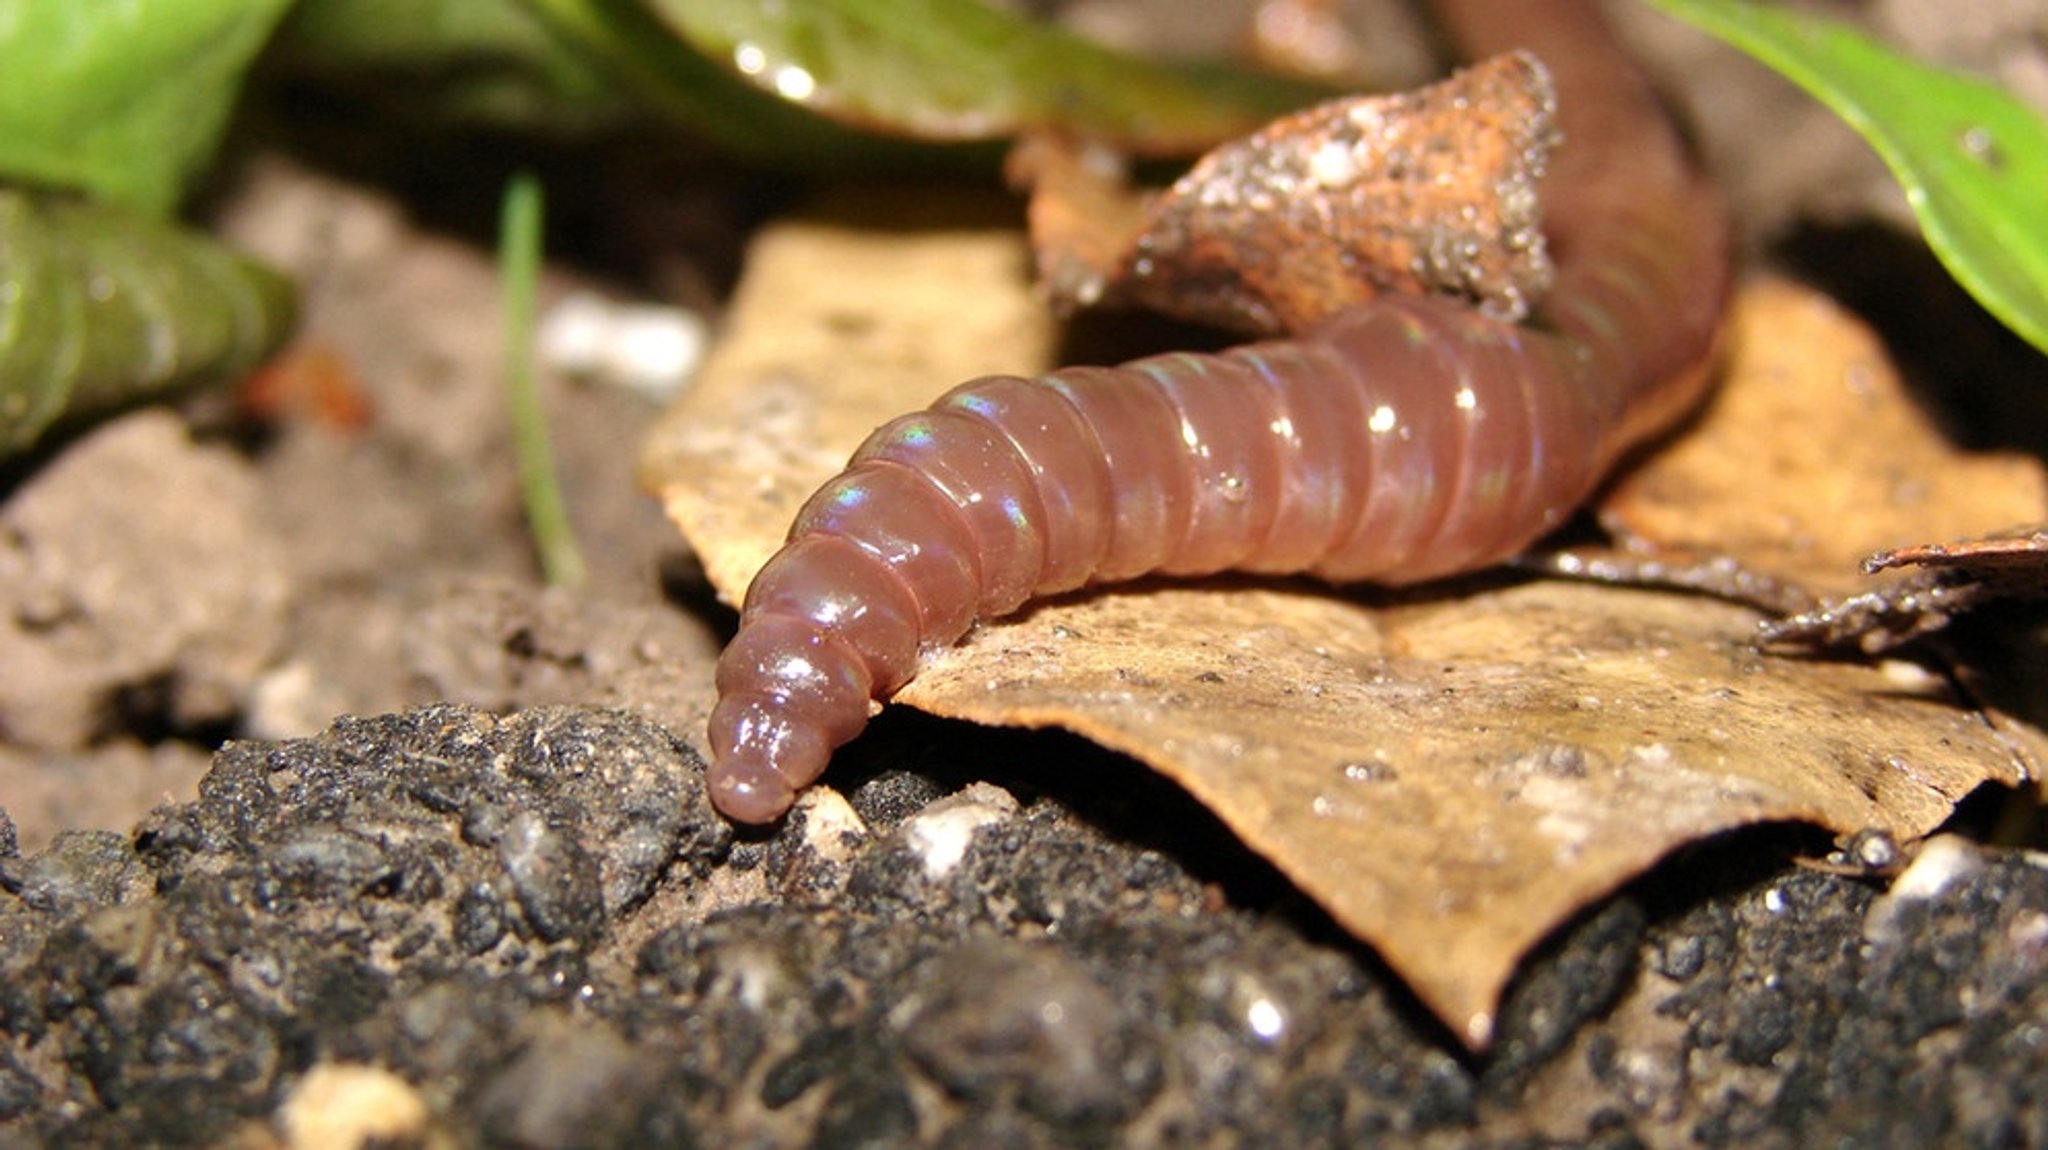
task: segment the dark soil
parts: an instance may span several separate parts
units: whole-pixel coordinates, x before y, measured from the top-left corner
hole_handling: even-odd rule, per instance
[[[1892,895],[1869,879],[1781,865],[1799,837],[1759,832],[1702,847],[1587,915],[1531,961],[1508,998],[1492,1053],[1462,1056],[1372,958],[1289,894],[1184,798],[1106,755],[1058,736],[1003,741],[1011,758],[1108,776],[1083,803],[1038,790],[1020,762],[934,802],[945,783],[886,771],[765,838],[740,842],[704,802],[699,758],[664,729],[620,711],[544,706],[505,717],[442,705],[340,724],[314,740],[233,743],[216,756],[197,802],[161,808],[132,833],[69,831],[37,856],[2,859],[0,1014],[14,1040],[0,1056],[0,1119],[22,1144],[265,1144],[337,1120],[303,1095],[342,1068],[378,1067],[406,1083],[397,1102],[325,1101],[407,1145],[824,1145],[2011,1146],[2048,1144],[2048,1112],[2034,1087],[2048,1060],[2048,869],[2020,855],[1940,839]],[[885,738],[928,744],[947,729],[921,722]],[[980,826],[957,861],[944,846]]]

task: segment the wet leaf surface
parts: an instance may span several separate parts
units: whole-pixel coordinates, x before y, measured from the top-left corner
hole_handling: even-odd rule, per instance
[[[1805,663],[1757,653],[1753,610],[1668,592],[1482,578],[1397,597],[1299,583],[1238,581],[1145,585],[1069,597],[981,629],[931,666],[898,698],[930,712],[989,723],[1066,727],[1130,754],[1179,782],[1397,969],[1456,1033],[1477,1046],[1490,1039],[1497,996],[1527,949],[1572,915],[1683,843],[1762,819],[1808,819],[1845,831],[1876,825],[1904,837],[1925,833],[1982,780],[2019,781],[2024,767],[1998,732],[1950,698],[1943,678],[1914,664]],[[874,425],[977,373],[1046,368],[1052,334],[1030,299],[1022,239],[1001,228],[883,230],[810,220],[770,228],[756,244],[725,341],[694,392],[667,416],[649,446],[642,469],[730,602],[778,543],[797,505]],[[1764,323],[1774,308],[1825,308],[1796,288],[1773,284],[1743,302],[1744,324]],[[1781,381],[1787,369],[1737,364],[1731,374]],[[1738,359],[1777,342],[1753,337],[1735,342]]]
[[[656,0],[651,13],[704,57],[725,65],[750,84],[817,113],[868,127],[931,139],[984,139],[1009,135],[1028,126],[1058,126],[1154,153],[1183,153],[1239,132],[1321,93],[1310,86],[1217,65],[1169,64],[1112,51],[1050,25],[1026,19],[987,4],[957,0],[822,0],[786,5],[717,0]]]

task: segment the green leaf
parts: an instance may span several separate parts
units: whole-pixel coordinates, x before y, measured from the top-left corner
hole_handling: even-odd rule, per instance
[[[1653,6],[1725,40],[1791,79],[1830,107],[1869,141],[1903,186],[1932,250],[1984,307],[2036,347],[2048,353],[2048,125],[2028,107],[1993,85],[1911,61],[1836,22],[1733,0],[1647,0]]]
[[[791,163],[803,167],[872,161],[878,151],[875,139],[846,130],[736,79],[690,48],[649,13],[638,0],[523,0],[525,7],[561,41],[575,48],[612,80],[667,117],[744,158],[759,163]]]
[[[125,0],[119,3],[0,0],[0,175],[47,186],[71,188],[155,214],[169,214],[192,177],[209,161],[248,65],[290,0]]]
[[[1028,127],[1053,126],[1114,142],[1132,150],[1156,153],[1192,152],[1329,94],[1321,89],[1219,66],[1162,63],[1134,58],[972,0],[651,0],[652,10],[700,53],[739,74],[759,88],[828,116],[873,128],[946,141],[1006,136]]]
[[[139,214],[99,205],[47,201],[19,192],[0,190],[0,457],[31,445],[52,424],[143,401],[174,389],[247,370],[273,349],[290,330],[293,310],[292,289],[276,274],[235,255],[205,235]]]
[[[266,72],[307,80],[383,107],[397,107],[408,121],[573,133],[603,128],[624,120],[633,107],[623,91],[584,54],[562,41],[522,0],[298,0],[264,56]]]

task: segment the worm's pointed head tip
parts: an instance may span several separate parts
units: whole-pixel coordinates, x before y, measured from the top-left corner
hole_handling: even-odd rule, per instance
[[[753,825],[765,825],[775,822],[789,810],[795,800],[795,790],[773,770],[749,771],[722,764],[723,769],[715,769],[709,780],[710,798],[715,810],[735,822]]]

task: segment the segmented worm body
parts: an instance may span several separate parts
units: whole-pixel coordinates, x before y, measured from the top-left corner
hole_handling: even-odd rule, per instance
[[[1380,297],[1296,338],[1253,344],[1218,355],[1166,354],[1111,368],[1070,368],[1034,379],[995,375],[968,383],[877,430],[799,513],[785,545],[749,586],[738,633],[718,665],[719,699],[711,720],[713,802],[735,821],[770,822],[917,669],[922,654],[953,644],[979,619],[1007,614],[1032,597],[1151,574],[1308,573],[1334,581],[1414,582],[1482,567],[1511,556],[1562,521],[1588,495],[1618,455],[1692,404],[1726,280],[1723,225],[1712,191],[1698,179],[1646,87],[1584,3],[1472,0],[1442,6],[1468,52],[1528,46],[1553,69],[1564,139],[1545,189],[1557,278],[1532,327],[1505,324],[1443,299]]]

